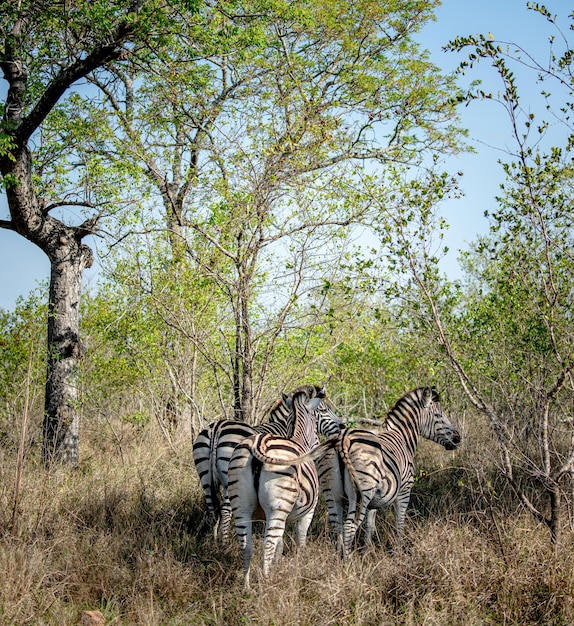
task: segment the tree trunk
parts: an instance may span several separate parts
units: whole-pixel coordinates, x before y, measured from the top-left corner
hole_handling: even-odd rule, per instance
[[[7,185],[6,192],[12,220],[10,227],[43,250],[50,259],[51,267],[47,337],[48,359],[44,418],[42,455],[44,462],[61,461],[75,465],[78,461],[78,435],[79,429],[77,407],[78,394],[77,379],[77,369],[80,356],[79,324],[80,300],[83,270],[92,265],[92,252],[80,239],[87,233],[80,228],[67,226],[47,213],[36,195],[33,183],[32,160],[28,148],[24,146],[19,150],[14,150],[11,157],[0,162],[2,173],[13,177],[17,184]]]
[[[79,334],[79,313],[83,270],[91,265],[92,255],[89,248],[77,242],[75,238],[62,236],[59,240],[59,246],[51,258],[51,270],[49,300],[48,339],[48,366],[46,388],[42,455],[45,463],[56,461],[77,465],[79,458],[78,368],[82,350]]]
[[[93,263],[91,250],[81,243],[83,237],[95,232],[99,216],[95,214],[80,226],[69,226],[49,214],[53,208],[66,206],[66,196],[48,206],[44,200],[38,198],[34,182],[33,159],[29,143],[59,101],[75,83],[124,54],[126,42],[146,41],[156,19],[164,20],[164,9],[154,9],[142,0],[134,0],[122,8],[118,5],[109,13],[114,27],[99,28],[89,40],[79,34],[87,14],[82,7],[75,16],[62,3],[16,3],[13,10],[2,12],[5,19],[0,39],[0,67],[8,88],[0,110],[0,171],[8,202],[11,220],[0,220],[0,226],[18,233],[42,249],[50,259],[51,267],[48,332],[48,365],[43,433],[43,461],[61,460],[76,464],[78,460],[77,366],[80,355],[79,314],[82,272]],[[63,56],[57,57],[58,45],[52,51],[44,47],[45,36],[49,40],[66,44]],[[140,22],[138,17],[145,4],[144,21]]]
[[[233,307],[235,318],[235,342],[233,360],[234,410],[235,419],[249,423],[253,422],[253,350],[251,326],[249,316],[249,286],[251,278],[246,279],[244,269],[238,265],[239,278]]]
[[[241,330],[243,338],[243,352],[242,356],[243,374],[241,384],[242,386],[241,405],[244,421],[251,424],[254,420],[253,401],[253,352],[252,335],[249,314],[249,304],[247,295],[242,299],[241,306],[242,311],[241,316]],[[245,295],[249,291],[245,289]]]
[[[555,484],[549,489],[550,503],[550,518],[548,524],[551,536],[551,543],[556,546],[559,543],[561,530],[561,493],[559,484]]]

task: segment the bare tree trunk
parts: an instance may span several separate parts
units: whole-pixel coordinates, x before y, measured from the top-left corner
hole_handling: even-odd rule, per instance
[[[550,517],[548,523],[551,536],[551,541],[553,545],[557,545],[559,543],[561,531],[561,523],[562,519],[561,512],[561,487],[556,483],[549,488],[550,504]]]
[[[78,361],[81,355],[79,333],[80,301],[83,271],[93,263],[91,249],[81,243],[82,238],[89,233],[85,226],[69,227],[59,220],[51,217],[37,196],[33,185],[32,159],[29,149],[25,146],[12,152],[12,157],[1,162],[3,176],[11,175],[19,183],[6,186],[6,190],[12,221],[4,225],[21,234],[42,249],[50,259],[51,267],[47,337],[47,371],[42,454],[44,462],[63,461],[75,465],[78,461],[78,440],[79,428],[77,408],[78,399],[77,376]]]
[[[239,317],[239,307],[236,307],[234,312],[235,314],[235,331],[234,344],[232,350],[232,365],[233,387],[234,419],[243,421],[242,398],[241,391],[242,393],[242,357],[243,351],[242,344],[241,325]]]
[[[78,373],[78,367],[82,352],[79,331],[79,315],[83,270],[91,265],[92,257],[90,249],[76,241],[73,236],[68,237],[60,236],[59,241],[60,245],[51,258],[51,270],[49,300],[48,339],[48,366],[46,388],[42,454],[44,462],[61,461],[74,465],[78,464],[79,456]]]
[[[253,353],[252,334],[249,313],[248,289],[246,287],[242,290],[245,295],[241,301],[241,330],[243,338],[242,345],[243,345],[242,364],[243,375],[241,383],[242,387],[241,404],[243,418],[247,423],[252,423],[254,418],[253,411]]]
[[[254,402],[253,393],[253,350],[252,333],[249,309],[250,299],[250,286],[252,279],[251,274],[247,277],[244,265],[237,263],[237,269],[239,277],[233,307],[235,318],[235,341],[233,361],[234,407],[235,418],[252,424],[253,418],[253,406]]]

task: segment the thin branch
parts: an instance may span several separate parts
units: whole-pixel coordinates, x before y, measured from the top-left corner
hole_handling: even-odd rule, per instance
[[[16,232],[16,230],[15,226],[13,222],[9,220],[5,220],[1,219],[0,222],[0,228],[6,229],[9,230]]]
[[[66,207],[70,207],[75,206],[94,209],[98,207],[98,205],[94,203],[87,201],[66,201],[62,200],[57,202],[51,203],[43,207],[43,212],[47,214],[51,211],[57,208]]]

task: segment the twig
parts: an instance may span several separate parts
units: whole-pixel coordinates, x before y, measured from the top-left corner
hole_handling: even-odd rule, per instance
[[[14,492],[11,522],[11,534],[14,535],[16,531],[20,498],[22,477],[24,460],[24,451],[28,420],[29,406],[30,386],[32,363],[34,352],[30,350],[27,369],[25,391],[25,399],[20,437],[19,441],[16,466],[16,474],[14,486]]]

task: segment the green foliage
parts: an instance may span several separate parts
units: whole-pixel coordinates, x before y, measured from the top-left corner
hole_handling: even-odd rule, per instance
[[[42,415],[43,397],[43,380],[46,366],[45,331],[47,320],[47,307],[45,290],[37,289],[24,298],[18,300],[13,311],[0,310],[0,444],[15,448],[19,431],[19,423],[24,409],[27,390],[29,397],[29,411],[37,418]],[[40,424],[36,418],[34,428],[39,428]]]
[[[228,410],[243,384],[260,408],[268,396],[303,376],[328,378],[331,359],[349,398],[361,393],[356,364],[361,358],[353,333],[365,341],[376,408],[381,404],[381,371],[392,366],[376,333],[381,320],[369,313],[377,268],[389,269],[373,252],[363,254],[352,243],[355,228],[374,228],[384,234],[390,216],[375,209],[362,184],[374,168],[384,168],[373,185],[393,182],[378,199],[383,205],[394,192],[397,211],[404,196],[412,206],[423,199],[421,214],[426,220],[434,193],[403,169],[390,167],[394,161],[420,167],[461,146],[451,94],[456,91],[452,76],[443,76],[413,41],[413,36],[434,13],[434,1],[291,2],[259,0],[209,4],[145,2],[137,13],[128,13],[128,2],[77,2],[69,13],[54,5],[36,15],[37,33],[25,31],[19,41],[31,81],[25,111],[30,112],[43,88],[58,76],[58,68],[86,55],[116,29],[127,28],[131,34],[117,54],[87,75],[87,83],[68,91],[46,118],[34,154],[36,191],[51,209],[64,200],[85,205],[86,232],[99,228],[115,251],[106,260],[109,280],[84,306],[82,323],[88,349],[82,380],[91,408],[108,398],[108,406],[127,415],[152,414],[173,395],[184,406],[206,406],[206,414]],[[17,14],[7,9],[6,36]]]
[[[143,425],[153,416],[174,415],[176,420],[192,417],[195,423],[197,410],[200,406],[207,416],[220,413],[219,395],[230,398],[230,384],[224,372],[228,369],[226,339],[229,333],[229,314],[208,277],[192,264],[175,263],[165,246],[158,243],[147,256],[142,250],[136,251],[131,259],[118,257],[110,267],[110,272],[94,296],[86,299],[82,328],[89,346],[83,366],[84,393],[90,398],[90,406],[98,408],[106,397],[105,411],[124,416],[127,423]],[[214,384],[220,388],[213,394]]]
[[[571,278],[573,269],[574,247],[571,233],[573,160],[571,137],[565,136],[563,145],[549,145],[545,151],[544,136],[548,127],[547,121],[538,122],[536,135],[531,138],[535,116],[532,112],[524,114],[515,77],[507,65],[511,62],[521,62],[523,52],[518,50],[515,57],[483,36],[469,38],[460,38],[449,45],[456,51],[471,45],[470,64],[462,62],[461,67],[471,67],[476,58],[489,57],[506,87],[500,98],[505,104],[518,149],[516,159],[501,163],[506,177],[498,207],[492,214],[491,236],[480,240],[475,249],[476,257],[467,259],[468,267],[477,278],[466,318],[469,327],[480,334],[482,340],[475,345],[485,351],[480,361],[491,378],[498,379],[510,376],[516,386],[525,381],[534,388],[545,387],[544,379],[556,380],[562,367],[567,367],[574,353],[571,324]],[[572,82],[552,48],[551,63],[544,72],[539,72],[540,85],[554,79],[558,89],[566,89],[566,99],[572,95]],[[567,101],[557,110],[548,106],[549,111],[568,128],[568,110],[572,105]],[[541,14],[558,30],[558,22],[545,7],[535,3],[529,3],[529,8]],[[564,40],[566,51],[560,58],[568,57],[568,42]]]
[[[365,168],[357,164],[367,159],[385,162],[395,159],[418,163],[429,153],[457,149],[459,134],[453,127],[452,78],[440,75],[410,37],[430,17],[434,3],[363,2],[352,4],[346,2],[305,4],[276,2],[205,9],[188,22],[178,21],[168,43],[157,56],[145,53],[138,63],[123,60],[111,67],[111,76],[95,74],[91,81],[103,94],[101,101],[75,98],[83,120],[92,125],[98,136],[85,133],[87,154],[95,147],[112,169],[129,164],[138,181],[148,178],[150,194],[149,213],[140,212],[137,223],[148,232],[164,225],[168,230],[175,272],[185,272],[184,252],[203,277],[210,277],[217,292],[219,327],[235,327],[213,346],[198,346],[212,361],[223,386],[253,385],[255,397],[263,391],[284,326],[334,325],[329,311],[309,313],[301,301],[302,294],[320,292],[321,285],[346,279],[337,267],[349,253],[346,228],[364,219],[369,200],[355,190]],[[192,284],[179,282],[176,302],[193,301]],[[183,330],[179,320],[190,318],[184,312],[172,327],[189,339],[196,331]],[[289,371],[281,371],[276,380],[290,380]],[[129,230],[135,224],[125,220],[121,225]],[[155,280],[144,270],[144,280]]]
[[[479,88],[469,91],[467,100],[495,100],[505,108],[515,147],[501,163],[506,179],[491,220],[490,236],[481,238],[466,258],[469,281],[447,316],[440,319],[434,302],[435,320],[450,359],[469,397],[488,415],[501,454],[503,473],[532,515],[547,525],[553,542],[557,541],[561,530],[562,498],[568,498],[574,458],[574,431],[570,413],[573,396],[572,373],[574,366],[574,329],[572,325],[572,275],[574,268],[574,242],[571,231],[572,214],[573,136],[571,121],[573,84],[569,69],[571,49],[556,17],[536,2],[527,5],[546,19],[558,34],[562,53],[557,53],[554,35],[550,39],[549,62],[540,63],[520,46],[499,46],[491,34],[459,38],[449,44],[451,50],[471,49],[466,60],[459,67],[466,72],[482,59],[489,59],[504,87],[496,96]],[[523,66],[535,70],[538,85],[548,104],[539,121],[534,110],[524,108],[518,81],[512,69]],[[549,132],[551,124],[559,124],[565,133],[554,136]],[[443,330],[447,321],[450,336]],[[547,85],[554,85],[552,95]]]

